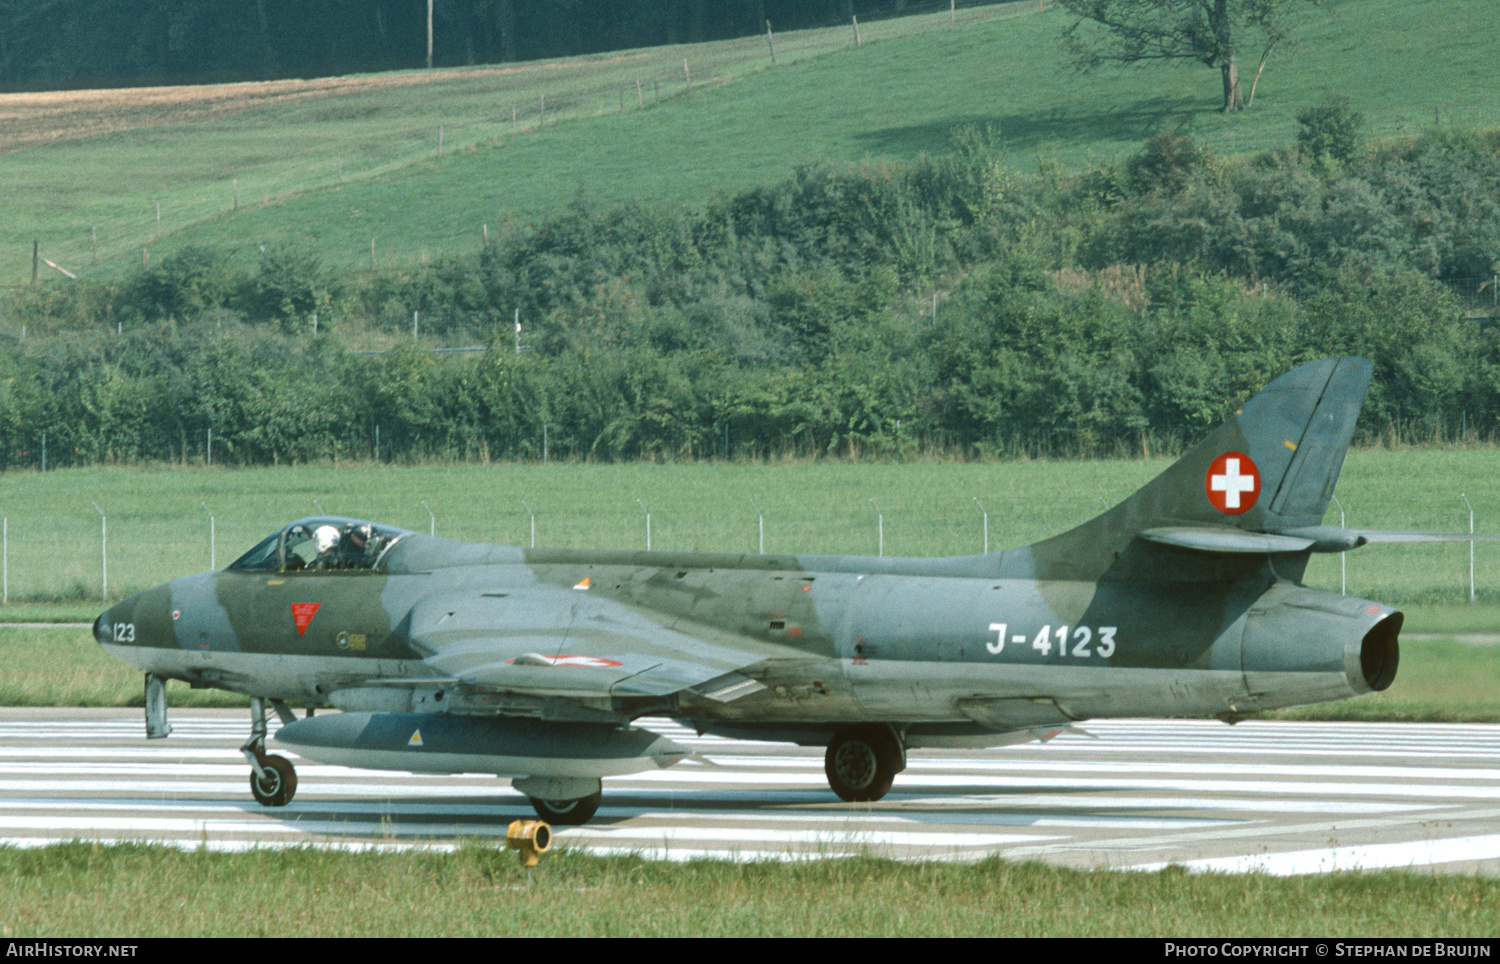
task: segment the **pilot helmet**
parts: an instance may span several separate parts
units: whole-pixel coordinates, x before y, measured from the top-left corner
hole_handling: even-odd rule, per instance
[[[329,525],[321,525],[313,532],[316,550],[321,554],[332,550],[339,540],[339,532],[336,527]]]

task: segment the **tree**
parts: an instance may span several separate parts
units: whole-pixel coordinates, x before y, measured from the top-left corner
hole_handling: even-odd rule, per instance
[[[1224,113],[1234,112],[1248,106],[1242,94],[1237,57],[1240,46],[1253,41],[1263,49],[1260,70],[1273,48],[1289,41],[1298,9],[1317,4],[1320,0],[1058,0],[1061,6],[1076,19],[1063,31],[1064,46],[1080,69],[1091,70],[1108,63],[1131,65],[1160,60],[1194,60],[1221,71]]]
[[[1298,145],[1312,158],[1344,163],[1352,159],[1358,150],[1364,119],[1361,113],[1352,109],[1346,98],[1336,98],[1298,111]]]

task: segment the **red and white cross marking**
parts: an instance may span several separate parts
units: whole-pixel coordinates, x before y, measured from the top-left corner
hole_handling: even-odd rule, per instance
[[[1247,456],[1235,450],[1219,455],[1210,466],[1205,482],[1207,496],[1212,505],[1222,513],[1233,515],[1242,514],[1254,506],[1260,493],[1261,480],[1257,465]]]

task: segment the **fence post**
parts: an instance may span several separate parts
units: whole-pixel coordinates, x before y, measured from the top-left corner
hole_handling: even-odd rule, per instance
[[[101,601],[107,605],[107,517],[96,501],[91,503],[101,517]]]
[[[646,534],[646,548],[648,552],[652,550],[651,525],[651,515],[639,498],[635,500],[642,510],[645,516]]]
[[[1469,516],[1469,533],[1471,537],[1469,541],[1469,601],[1472,605],[1476,602],[1474,541],[1473,536],[1475,531],[1474,520],[1474,511],[1465,494],[1460,495],[1467,508]]]
[[[530,518],[530,544],[531,548],[535,548],[536,544],[535,531],[535,516],[526,500],[521,500],[521,503],[526,510]]]
[[[752,506],[757,513],[758,519],[758,548],[759,554],[764,555],[764,519],[763,514],[755,500],[751,499]]]
[[[429,516],[430,522],[430,536],[435,536],[435,516],[425,500],[422,500],[421,504]]]
[[[200,501],[200,504],[210,520],[210,571],[217,570],[216,561],[216,525],[214,516],[207,506],[205,501]]]
[[[985,508],[975,496],[972,501],[979,507],[983,517],[983,552],[988,555],[988,514]]]
[[[873,499],[868,499],[869,503],[876,512],[878,523],[878,555],[883,558],[883,514]]]
[[[1341,576],[1341,595],[1347,595],[1347,580],[1346,576],[1347,552],[1340,552]],[[1332,495],[1333,502],[1338,506],[1340,513],[1340,529],[1345,528],[1345,512],[1341,502],[1336,495]]]

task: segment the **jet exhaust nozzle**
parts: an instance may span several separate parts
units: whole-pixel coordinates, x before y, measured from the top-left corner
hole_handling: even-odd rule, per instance
[[[1399,634],[1405,618],[1401,612],[1383,604],[1364,599],[1299,588],[1277,589],[1265,595],[1247,623],[1241,649],[1247,685],[1252,694],[1278,694],[1274,700],[1263,698],[1265,707],[1298,705],[1383,691],[1394,683],[1399,662]]]

